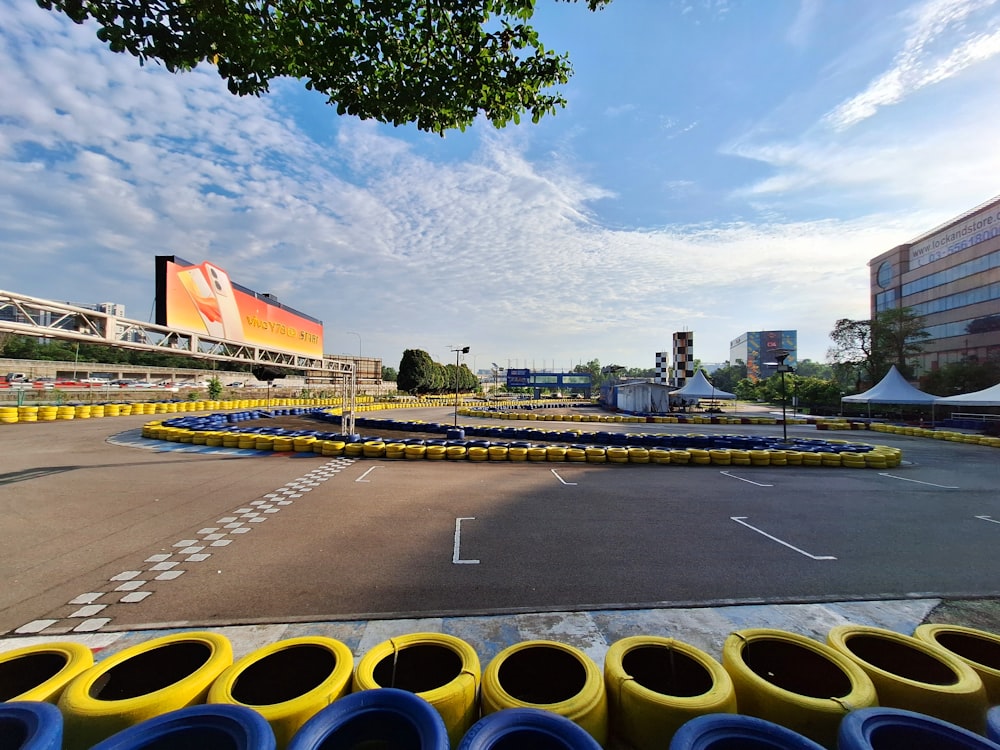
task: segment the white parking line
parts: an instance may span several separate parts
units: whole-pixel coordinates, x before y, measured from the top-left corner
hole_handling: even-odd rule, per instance
[[[776,542],[797,552],[814,560],[836,560],[837,558],[833,556],[816,556],[801,549],[745,522],[746,517],[729,517],[734,521]]]
[[[770,484],[766,484],[760,483],[731,474],[729,471],[720,471],[720,473],[729,477],[755,485],[761,487],[773,487],[774,485]]]
[[[481,560],[475,559],[460,559],[461,529],[461,525],[462,521],[471,520],[475,520],[475,517],[457,517],[455,523],[453,553],[452,564],[479,564]]]
[[[567,482],[557,473],[555,469],[550,469],[551,473],[563,484],[569,486],[575,486],[578,484],[575,482]]]
[[[939,488],[950,489],[960,489],[956,486],[946,486],[903,477],[896,476],[888,473],[880,472],[879,475],[880,476],[916,483]]]
[[[990,515],[980,515],[979,516],[975,516],[975,518],[993,523],[1000,524],[1000,520],[993,519]]]
[[[357,483],[367,483],[371,481],[366,478],[371,472],[378,468],[382,468],[377,465],[371,467],[366,471],[357,479],[354,481]]]

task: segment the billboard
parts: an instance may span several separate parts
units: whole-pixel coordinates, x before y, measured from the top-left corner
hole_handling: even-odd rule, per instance
[[[323,325],[321,321],[290,308],[265,295],[233,283],[224,269],[207,261],[196,265],[175,256],[156,256],[156,323],[180,331],[316,358],[323,357]]]

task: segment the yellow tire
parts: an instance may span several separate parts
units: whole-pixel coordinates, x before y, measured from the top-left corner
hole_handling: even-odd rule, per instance
[[[423,460],[426,452],[426,446],[421,444],[407,444],[406,446],[404,455],[406,460]]]
[[[344,455],[347,444],[343,441],[335,440],[324,440],[321,450],[321,455],[325,457],[338,457]]]
[[[366,458],[379,458],[384,457],[386,445],[383,441],[366,441],[361,445],[362,455]]]
[[[507,708],[533,708],[551,711],[573,721],[583,728],[601,745],[605,745],[608,737],[608,712],[607,697],[601,670],[585,653],[575,647],[553,641],[533,640],[514,644],[500,651],[489,663],[482,674],[481,707],[484,716]]]
[[[489,457],[488,448],[479,446],[468,447],[467,454],[468,460],[475,462],[483,462],[487,461]]]
[[[643,447],[631,447],[627,449],[628,453],[628,459],[629,463],[647,464],[650,463],[650,455],[649,450]]]
[[[509,448],[505,445],[491,445],[488,449],[488,459],[491,461],[507,461]]]
[[[358,458],[364,456],[365,448],[364,444],[360,442],[352,442],[348,443],[345,443],[344,456]]]
[[[267,645],[245,656],[221,673],[211,685],[206,703],[242,705],[255,710],[267,720],[274,732],[278,747],[285,747],[299,728],[310,718],[326,706],[350,692],[354,666],[353,655],[349,647],[337,640],[321,636],[307,636],[280,641]]]
[[[426,447],[425,456],[426,460],[444,460],[446,457],[446,447],[442,445],[431,445]]]
[[[670,449],[670,463],[684,465],[688,464],[691,458],[691,454],[687,450],[677,449]]]
[[[466,642],[452,635],[437,633],[416,633],[399,636],[380,643],[367,651],[358,662],[353,681],[353,692],[384,687],[392,687],[409,691],[423,698],[435,708],[444,720],[452,747],[456,747],[463,736],[478,718],[478,698],[481,679],[480,661],[474,649]]]
[[[658,464],[662,464],[666,465],[671,463],[670,449],[660,448],[651,448],[649,452],[651,462]]]
[[[398,460],[405,459],[406,444],[400,443],[387,443],[385,447],[385,458]]]
[[[629,456],[628,449],[624,447],[615,446],[611,446],[606,449],[607,462],[624,464],[629,462]]]
[[[273,451],[275,440],[273,436],[269,436],[257,435],[254,441],[254,449],[260,451]]]
[[[603,447],[598,447],[589,447],[585,449],[585,457],[587,463],[605,463],[607,460],[606,449]]]
[[[510,447],[508,450],[508,459],[513,462],[525,462],[528,458],[528,448],[520,447]]]
[[[546,449],[546,460],[550,462],[564,462],[567,460],[568,448],[564,446],[548,446]]]
[[[527,449],[527,460],[533,462],[543,462],[547,460],[547,448],[543,446],[534,446]]]
[[[671,638],[652,636],[635,636],[622,639],[612,644],[605,657],[604,678],[612,723],[612,734],[637,750],[653,750],[666,747],[679,727],[692,718],[709,713],[735,713],[737,709],[736,696],[731,678],[718,661],[699,649]]]
[[[567,449],[566,456],[566,460],[569,462],[586,462],[586,450],[583,448],[578,448],[572,447]]]
[[[107,657],[79,675],[65,687],[58,704],[64,718],[64,750],[83,750],[124,729],[150,718],[178,709],[203,702],[212,683],[233,661],[232,646],[226,637],[212,632],[185,632],[145,641]]]
[[[71,642],[48,642],[24,647],[0,654],[0,702],[15,701],[39,701],[56,703],[67,684],[84,671],[93,665],[93,652],[84,645]]]
[[[942,624],[925,624],[917,627],[913,635],[920,640],[931,643],[956,655],[976,671],[984,685],[990,705],[1000,705],[1000,635],[978,629],[956,625]]]
[[[447,446],[446,451],[446,460],[465,460],[467,457],[467,448],[464,444],[459,446]]]
[[[732,465],[732,453],[727,449],[710,449],[709,454],[712,465]]]
[[[857,663],[870,677],[878,692],[879,705],[923,713],[980,733],[984,732],[988,705],[985,687],[979,676],[966,662],[937,645],[886,629],[859,625],[841,625],[830,629],[826,640],[829,645]]]
[[[838,727],[843,716],[851,710],[878,705],[875,687],[865,672],[850,658],[833,648],[806,636],[778,629],[747,629],[731,633],[724,643],[722,664],[732,679],[740,712],[787,727],[827,747],[835,747]]]

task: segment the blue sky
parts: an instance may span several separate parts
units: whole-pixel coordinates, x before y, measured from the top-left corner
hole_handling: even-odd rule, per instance
[[[706,362],[725,361],[731,340],[746,330],[796,329],[800,356],[823,362],[836,319],[868,317],[868,259],[1000,194],[1000,2],[996,0],[618,0],[596,14],[579,5],[539,0],[535,23],[546,46],[570,53],[576,74],[562,90],[570,104],[553,118],[499,130],[484,122],[444,137],[342,117],[296,81],[281,81],[263,98],[235,98],[208,66],[180,76],[101,48],[91,27],[74,25],[26,0],[0,0],[0,289],[49,299],[125,303],[128,318],[152,319],[155,254],[175,254],[194,262],[211,259],[237,281],[324,320],[326,353],[358,352],[397,367],[404,348],[419,348],[448,363],[452,346],[471,346],[468,364],[567,369],[584,360],[653,368],[655,351],[669,351],[672,331],[694,330],[696,356]]]

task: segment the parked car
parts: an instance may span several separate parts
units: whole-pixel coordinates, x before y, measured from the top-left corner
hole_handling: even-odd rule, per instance
[[[245,383],[241,381],[235,381],[227,384],[227,387],[240,388],[241,388],[245,387]]]

